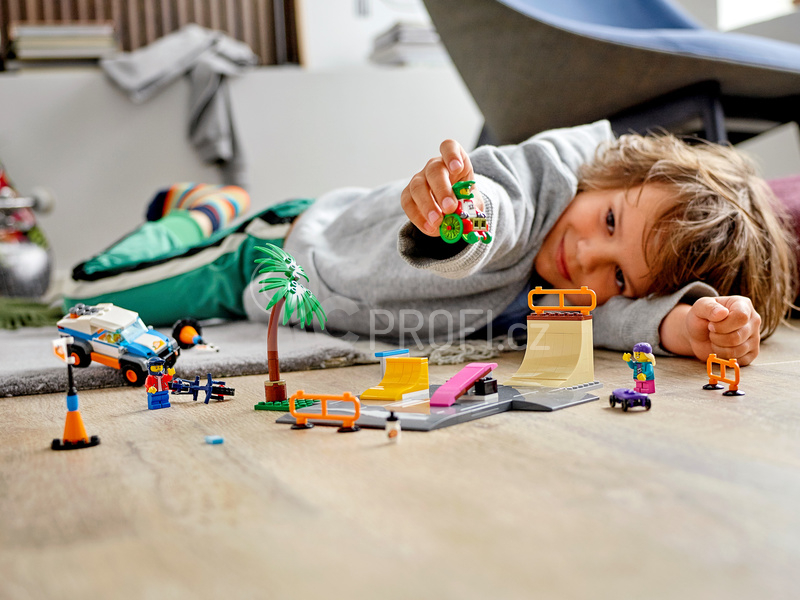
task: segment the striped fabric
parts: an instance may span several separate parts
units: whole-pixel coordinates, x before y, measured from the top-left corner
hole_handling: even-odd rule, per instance
[[[213,232],[225,227],[237,216],[249,210],[250,201],[248,193],[243,189],[237,186],[228,186],[205,184],[179,183],[158,192],[148,208],[146,217],[148,221],[155,221],[168,214],[175,209],[194,210],[200,211],[207,215],[212,222]]]

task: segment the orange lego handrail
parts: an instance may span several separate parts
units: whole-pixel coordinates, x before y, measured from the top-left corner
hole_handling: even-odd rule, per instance
[[[360,401],[350,392],[345,392],[341,395],[305,394],[303,390],[299,390],[289,398],[290,414],[295,418],[297,426],[302,426],[306,425],[309,419],[334,421],[342,421],[342,428],[353,428],[360,415]],[[334,415],[328,414],[327,405],[327,401],[339,401],[352,402],[354,405],[354,415]],[[321,403],[321,413],[305,413],[296,411],[296,400],[319,400]]]
[[[579,312],[588,316],[597,305],[595,292],[584,285],[579,289],[544,289],[540,286],[536,286],[528,295],[528,304],[532,311],[538,315],[547,311],[562,312],[566,311]],[[591,296],[592,300],[590,306],[565,306],[565,294],[587,295]],[[534,306],[533,301],[534,295],[548,295],[556,293],[559,297],[559,306]]]
[[[738,385],[740,381],[740,368],[736,359],[724,359],[718,358],[716,354],[712,353],[708,357],[706,365],[709,379],[709,385],[716,385],[719,381],[729,385],[729,391],[738,391]],[[734,379],[730,379],[726,378],[726,368],[734,368]],[[718,376],[713,374],[713,365],[717,363],[720,367],[720,375]]]

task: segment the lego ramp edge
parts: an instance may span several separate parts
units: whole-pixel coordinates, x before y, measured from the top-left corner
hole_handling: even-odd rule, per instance
[[[409,394],[423,391],[427,394],[429,381],[428,374],[428,359],[411,357],[387,357],[386,362],[386,371],[379,384],[366,390],[359,396],[361,400],[396,400],[405,397]]]
[[[544,319],[529,319],[527,323],[528,344],[522,364],[515,374],[502,384],[517,387],[531,387],[564,388],[594,381],[592,320],[567,321]]]

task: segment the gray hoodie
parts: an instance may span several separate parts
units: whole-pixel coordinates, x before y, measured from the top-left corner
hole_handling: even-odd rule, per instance
[[[577,172],[580,166],[592,158],[599,144],[614,137],[607,120],[592,124],[540,133],[519,145],[478,148],[469,155],[482,193],[493,239],[490,244],[450,245],[421,233],[407,220],[399,200],[407,179],[374,189],[342,189],[324,195],[298,220],[284,247],[308,272],[311,290],[327,310],[330,329],[369,336],[370,332],[397,338],[440,341],[482,328],[505,309],[527,285],[533,272],[533,261],[545,237],[577,192]],[[660,351],[658,328],[662,319],[680,301],[691,303],[700,296],[717,295],[711,287],[697,282],[668,297],[632,300],[618,295],[594,312],[594,345],[625,351],[638,342],[647,342]]]

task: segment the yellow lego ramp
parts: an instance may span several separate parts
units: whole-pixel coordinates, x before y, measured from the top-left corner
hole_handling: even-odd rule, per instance
[[[408,357],[387,357],[385,374],[379,384],[368,389],[360,395],[360,400],[398,401],[412,397],[426,397],[429,392],[428,358]]]
[[[516,374],[503,384],[515,387],[567,387],[594,381],[592,319],[590,315],[576,314],[544,314],[527,316],[527,349],[522,363]]]

